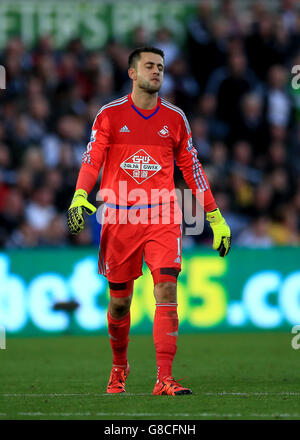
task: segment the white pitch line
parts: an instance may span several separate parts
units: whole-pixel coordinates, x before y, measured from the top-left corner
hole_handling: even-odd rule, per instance
[[[87,393],[73,393],[68,394],[64,393],[39,393],[41,394],[33,393],[2,393],[4,394],[0,394],[0,397],[74,397],[78,396],[79,397],[90,396],[93,394]]]
[[[294,413],[291,414],[287,413],[276,413],[270,414],[252,413],[244,415],[240,413],[215,413],[203,412],[201,413],[173,413],[163,414],[166,417],[213,417],[220,418],[224,417],[229,418],[243,418],[247,419],[255,417],[256,418],[300,418],[300,413]],[[36,417],[92,417],[99,416],[106,417],[110,416],[139,417],[157,417],[163,415],[160,413],[124,413],[113,412],[115,413],[104,412],[90,413],[92,412],[78,413],[60,413],[24,412],[20,412],[16,414],[19,416]],[[0,416],[8,416],[9,414],[1,413]]]
[[[54,397],[52,398],[60,397],[109,397],[114,396],[114,394],[102,393],[76,393],[72,394],[60,393],[43,393],[39,394],[35,393],[0,393],[0,397]],[[152,393],[131,393],[125,392],[127,393],[122,393],[119,395],[124,396],[152,396]]]
[[[297,396],[300,395],[300,392],[207,392],[202,394],[209,395],[217,396],[221,395],[240,396],[251,396],[278,395],[293,395]]]
[[[102,393],[0,393],[0,397],[54,397],[52,398],[61,397],[110,397],[115,396],[114,394]],[[281,396],[285,395],[290,396],[299,396],[300,392],[228,392],[224,391],[222,392],[199,392],[193,395],[220,396],[277,396]],[[122,396],[152,396],[152,393],[129,393],[127,392],[119,394]]]

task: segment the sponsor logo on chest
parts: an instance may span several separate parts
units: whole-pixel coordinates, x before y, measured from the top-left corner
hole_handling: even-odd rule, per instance
[[[131,156],[124,160],[119,166],[131,177],[139,184],[143,183],[146,180],[150,178],[154,175],[163,168],[144,150],[140,149],[135,153]]]

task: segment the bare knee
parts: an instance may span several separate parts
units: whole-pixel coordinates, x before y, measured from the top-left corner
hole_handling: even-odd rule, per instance
[[[128,312],[129,312],[132,298],[132,295],[129,296],[120,298],[111,296],[109,306],[109,311],[112,317],[116,318],[116,319],[124,317]]]
[[[168,282],[164,282],[160,283],[157,283],[154,287],[154,294],[156,301],[156,302],[167,303],[173,303],[177,302],[177,285],[176,283]]]

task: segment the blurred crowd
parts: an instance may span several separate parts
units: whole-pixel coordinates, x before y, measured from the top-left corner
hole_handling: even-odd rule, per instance
[[[298,245],[300,240],[300,91],[292,87],[292,65],[300,65],[300,11],[296,0],[282,0],[276,10],[268,10],[263,2],[256,2],[247,9],[239,10],[239,2],[220,0],[214,9],[211,1],[202,1],[187,23],[185,43],[179,46],[170,29],[163,27],[152,34],[144,27],[134,29],[129,42],[110,41],[105,47],[91,51],[86,48],[80,38],[75,38],[63,49],[57,50],[50,35],[41,36],[34,48],[28,50],[18,37],[12,37],[0,53],[0,64],[5,66],[7,75],[6,90],[0,90],[0,247],[10,248],[98,244],[100,229],[95,216],[89,217],[84,231],[76,237],[68,234],[66,222],[66,212],[72,198],[83,153],[89,140],[92,121],[101,106],[132,91],[127,72],[128,55],[136,46],[151,45],[161,48],[165,54],[165,80],[160,95],[184,110],[191,125],[194,144],[207,175],[217,203],[232,229],[234,245],[266,248],[275,245]],[[202,235],[184,237],[184,247],[211,243],[210,231],[206,226]],[[185,188],[180,170],[175,168],[176,187]],[[98,183],[89,198],[95,200]]]

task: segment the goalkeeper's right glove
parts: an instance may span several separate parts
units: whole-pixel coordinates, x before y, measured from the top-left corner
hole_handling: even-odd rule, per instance
[[[87,200],[88,195],[86,191],[82,189],[75,190],[75,192],[70,206],[67,213],[68,226],[70,234],[77,234],[84,229],[84,219],[83,215],[84,211],[91,215],[95,213],[97,209],[91,204]]]

